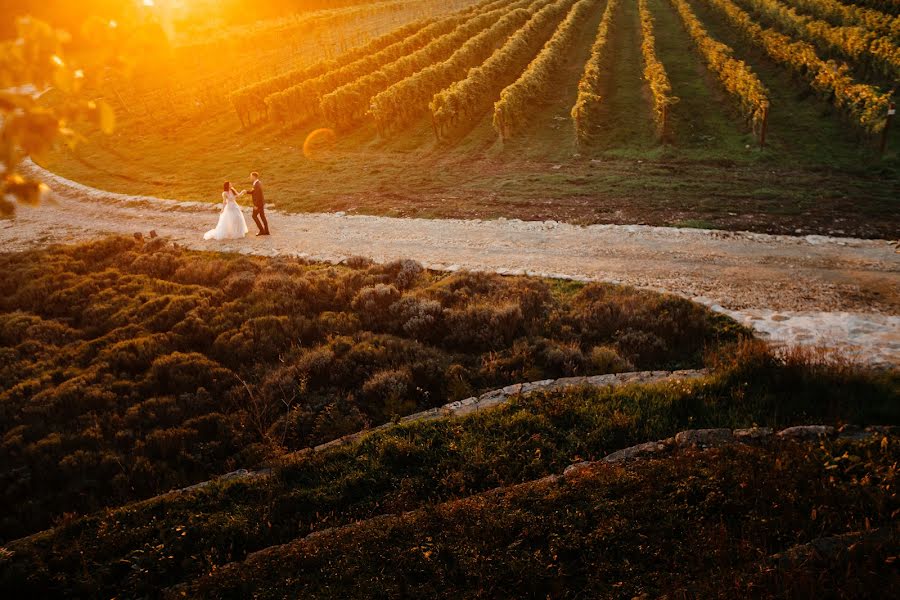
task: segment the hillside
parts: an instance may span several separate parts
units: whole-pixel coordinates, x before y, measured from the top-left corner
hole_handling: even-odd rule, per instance
[[[303,49],[286,58],[244,48],[228,64],[264,64],[265,69],[241,70],[241,82],[224,93],[196,92],[202,110],[180,116],[172,99],[160,105],[153,97],[189,93],[203,66],[187,62],[175,69],[184,90],[129,90],[114,136],[90,136],[91,144],[50,156],[46,165],[60,174],[103,189],[188,200],[214,200],[222,180],[243,181],[250,169],[261,170],[277,206],[294,211],[339,211],[400,216],[555,219],[578,223],[643,223],[788,233],[815,233],[894,238],[898,229],[897,128],[891,128],[884,156],[877,153],[896,76],[894,60],[867,51],[853,57],[832,36],[863,35],[872,47],[896,48],[894,38],[849,25],[828,25],[819,38],[796,23],[821,23],[808,3],[797,16],[773,16],[779,0],[690,0],[518,2],[504,0],[456,5],[430,3],[417,21],[405,6],[385,33],[378,15],[350,20],[358,29],[373,25],[365,40],[320,62],[293,64],[308,55]],[[589,111],[572,111],[580,99],[592,98]],[[662,80],[647,80],[647,63]],[[339,44],[341,29],[326,28]],[[829,80],[830,66],[842,75]],[[609,35],[599,35],[603,20]]]
[[[110,238],[92,244],[0,256],[0,345],[3,351],[0,391],[2,411],[2,538],[9,539],[39,530],[70,513],[88,512],[187,485],[240,466],[251,466],[276,453],[321,443],[391,419],[513,383],[556,377],[639,369],[699,366],[704,351],[735,338],[741,327],[685,299],[613,286],[467,273],[445,275],[428,272],[411,260],[378,266],[365,259],[349,260],[351,266],[333,267],[288,258],[270,259],[188,252],[160,239],[142,243],[123,238]]]
[[[714,363],[716,374],[696,380],[610,388],[585,388],[535,393],[513,398],[505,405],[467,416],[406,423],[377,432],[348,445],[288,455],[272,463],[271,473],[229,480],[60,523],[55,529],[7,544],[7,558],[0,567],[1,584],[21,595],[39,591],[53,597],[73,597],[89,590],[138,597],[191,582],[190,596],[243,597],[251,590],[262,597],[372,595],[413,593],[478,595],[500,586],[552,585],[550,596],[568,596],[587,585],[602,597],[616,597],[615,586],[636,586],[658,593],[663,589],[652,568],[685,575],[681,585],[736,585],[739,580],[759,578],[752,565],[770,555],[817,538],[888,525],[896,508],[896,438],[856,436],[856,441],[792,444],[665,457],[649,465],[599,470],[598,487],[560,486],[543,478],[562,473],[569,464],[600,459],[617,449],[674,435],[686,427],[785,426],[798,423],[898,423],[897,375],[868,373],[798,354],[779,360],[755,342]],[[883,558],[897,551],[896,538],[876,553],[848,557],[850,562],[886,573]],[[801,569],[784,571],[763,590],[808,582]],[[815,579],[852,597],[852,583]],[[668,564],[641,559],[645,552],[666,553]],[[866,589],[872,590],[869,570],[857,572]],[[806,565],[817,579],[828,567]],[[619,548],[610,563],[609,547]],[[634,558],[622,563],[621,552]]]

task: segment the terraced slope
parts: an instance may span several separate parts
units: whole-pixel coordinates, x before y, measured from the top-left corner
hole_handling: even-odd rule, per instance
[[[714,376],[616,388],[590,387],[539,392],[512,398],[504,405],[466,416],[405,423],[372,434],[350,444],[297,453],[271,464],[272,470],[262,476],[234,479],[73,520],[53,529],[6,545],[12,555],[0,565],[0,584],[23,595],[40,590],[54,597],[76,596],[83,590],[102,590],[132,598],[201,579],[190,595],[204,590],[213,596],[239,597],[245,583],[274,594],[325,593],[314,585],[348,585],[343,594],[371,585],[372,594],[394,593],[392,586],[412,575],[401,560],[391,583],[370,577],[367,569],[385,567],[380,560],[369,566],[341,563],[347,576],[342,583],[328,579],[339,576],[310,556],[294,561],[308,542],[342,536],[340,554],[368,558],[367,533],[359,533],[360,543],[330,529],[376,518],[360,530],[406,519],[401,513],[432,515],[434,503],[483,502],[483,493],[562,473],[569,464],[598,459],[635,444],[666,438],[687,427],[747,427],[756,424],[777,428],[804,423],[900,423],[896,374],[862,372],[832,364],[818,364],[800,355],[778,360],[761,347],[751,344],[723,360]],[[767,506],[758,516],[775,519],[770,554],[798,542],[813,531],[842,533],[856,526],[854,519],[868,517],[874,527],[885,519],[882,512],[845,513],[840,522],[829,511],[822,530],[795,524],[775,506]],[[821,494],[835,493],[835,503],[863,491],[825,488],[814,494],[805,483],[817,469],[828,472],[824,459],[806,463],[805,471],[786,463],[757,480],[749,479],[744,502],[758,497],[766,478],[785,478],[794,473],[783,489],[802,503],[820,503]],[[499,566],[516,572],[520,566],[502,549],[492,548],[490,536],[472,535],[471,543]],[[453,568],[436,554],[434,577],[451,591],[471,592],[472,580],[450,581],[441,569]],[[252,567],[239,578],[202,580],[205,575],[246,559]],[[685,498],[706,497],[703,479],[682,479]],[[543,507],[534,524],[553,521],[566,512]],[[742,521],[743,510],[733,513],[733,527],[755,526],[757,516]],[[729,481],[747,471],[723,467],[717,476]],[[668,526],[644,513],[644,531]],[[719,516],[718,509],[694,516],[709,524]],[[623,503],[644,501],[645,492],[621,498]],[[851,465],[837,452],[833,460],[852,473]],[[434,541],[459,529],[449,524],[444,534],[430,535]],[[400,557],[425,540],[395,550]],[[432,527],[413,517],[421,531]],[[227,573],[242,571],[242,566],[230,566]],[[305,540],[312,532],[331,531]],[[292,571],[286,577],[277,563]],[[588,550],[592,545],[589,537],[582,540]],[[565,580],[577,587],[581,579]],[[894,476],[878,471],[877,478]],[[897,452],[889,440],[888,453]]]
[[[640,597],[675,593],[705,597],[737,597],[751,592],[754,597],[810,596],[867,597],[900,585],[900,576],[892,565],[900,543],[900,529],[890,514],[898,507],[892,488],[898,483],[894,465],[900,457],[900,435],[874,433],[859,441],[819,442],[780,442],[709,449],[678,449],[666,457],[617,465],[599,464],[415,511],[350,524],[260,552],[169,593],[166,597],[239,598],[252,593],[256,598],[404,596],[454,598],[500,594],[521,597]]]

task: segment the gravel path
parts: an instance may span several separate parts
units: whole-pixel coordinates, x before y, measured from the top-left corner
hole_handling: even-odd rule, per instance
[[[613,225],[578,226],[555,222],[403,219],[336,214],[285,214],[269,210],[273,236],[225,242],[203,241],[202,234],[216,224],[217,210],[213,204],[167,200],[110,193],[82,186],[30,165],[29,169],[53,186],[56,202],[36,209],[21,208],[15,220],[0,223],[0,239],[5,250],[17,250],[54,243],[71,243],[113,233],[156,232],[190,248],[275,256],[288,255],[335,262],[356,254],[382,261],[410,257],[436,270],[472,269],[511,274],[535,274],[584,280],[606,281],[671,292],[705,304],[753,327],[762,336],[780,342],[825,345],[845,350],[873,363],[900,364],[900,256],[888,241],[815,236],[797,237],[725,231]],[[248,224],[254,229],[246,206]]]

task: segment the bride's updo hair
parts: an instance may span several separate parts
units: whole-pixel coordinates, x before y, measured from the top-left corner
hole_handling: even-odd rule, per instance
[[[224,184],[224,188],[223,191],[227,192],[230,190],[231,186],[230,182],[228,181],[227,180]]]

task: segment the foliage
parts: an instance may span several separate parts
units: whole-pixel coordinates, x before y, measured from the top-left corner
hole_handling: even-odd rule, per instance
[[[770,103],[768,96],[768,91],[759,79],[745,63],[733,57],[733,50],[728,46],[711,38],[702,24],[697,18],[686,0],[671,0],[694,43],[696,49],[703,58],[707,66],[717,77],[727,91],[737,99],[744,115],[755,131],[760,132],[767,117]]]
[[[447,59],[430,65],[372,97],[370,110],[379,132],[384,136],[390,131],[408,123],[417,116],[427,112],[429,101],[443,89],[457,81],[464,79],[470,70],[479,66],[516,31],[531,18],[534,12],[543,2],[526,0],[509,6],[508,11],[491,26],[470,38]]]
[[[578,83],[578,93],[575,105],[571,108],[571,116],[575,125],[576,136],[579,142],[584,142],[590,139],[596,126],[597,112],[602,99],[601,94],[604,66],[608,58],[608,45],[610,34],[610,28],[619,0],[608,0],[600,24],[582,75]]]
[[[873,32],[891,36],[896,40],[900,40],[900,16],[888,14],[872,8],[868,8],[857,3],[853,4],[844,3],[837,0],[790,0],[790,4],[802,10],[810,13],[835,25],[860,25]],[[886,0],[890,2],[897,0]]]
[[[365,53],[352,53],[350,57],[345,56],[335,62],[333,67],[317,76],[306,78],[287,88],[265,97],[266,108],[271,110],[272,117],[280,123],[298,122],[320,114],[320,100],[323,95],[366,75],[422,47],[438,36],[445,34],[454,28],[463,17],[450,17],[438,21],[424,20],[405,26],[382,37],[367,46]]]
[[[505,86],[515,81],[553,33],[574,3],[574,0],[564,0],[546,4],[537,10],[538,5],[532,5],[529,10],[535,11],[531,17],[507,39],[505,43],[480,65],[471,69],[463,80],[458,81],[434,96],[429,105],[436,136],[441,137],[450,126],[460,122],[491,106]]]
[[[499,591],[509,597],[733,597],[784,598],[792,591],[803,597],[872,597],[900,583],[893,561],[900,539],[891,514],[899,508],[895,493],[900,440],[894,435],[861,441],[829,444],[775,443],[765,447],[743,446],[704,451],[684,450],[669,457],[621,466],[599,466],[560,480],[544,479],[415,511],[352,524],[329,533],[298,540],[216,570],[186,586],[183,592],[197,598],[284,597],[481,597]],[[830,536],[867,531],[875,538],[878,560],[867,560],[867,551],[855,552],[850,544],[834,553],[845,568],[831,574],[827,552],[812,552],[821,562],[792,569],[770,555]]]
[[[744,11],[731,0],[706,0],[718,9],[745,39],[762,48],[776,63],[786,66],[807,80],[811,88],[833,103],[837,108],[841,109],[860,130],[870,133],[877,133],[884,130],[891,94],[880,92],[875,86],[856,82],[852,77],[848,65],[821,59],[809,43],[793,41],[790,37],[760,26]]]
[[[538,55],[526,68],[515,82],[503,89],[498,100],[494,103],[493,126],[502,138],[509,138],[517,130],[524,126],[532,112],[532,106],[548,93],[551,79],[562,64],[566,55],[588,15],[596,6],[598,0],[581,0],[574,5],[565,19]]]
[[[704,348],[739,331],[731,322],[683,299],[596,284],[562,296],[543,280],[464,273],[444,276],[428,273],[411,260],[379,266],[356,260],[353,267],[327,268],[298,261],[195,254],[156,240],[143,244],[131,239],[112,238],[83,246],[0,256],[0,393],[3,538],[35,531],[65,512],[83,512],[189,484],[240,465],[251,465],[274,453],[328,441],[358,424],[374,424],[514,382],[621,369],[627,359],[639,369],[698,364]],[[595,346],[610,346],[621,359],[589,360]]]
[[[435,39],[420,49],[386,65],[380,69],[324,95],[321,100],[321,109],[327,121],[333,126],[345,128],[364,118],[370,107],[371,99],[383,90],[434,63],[444,61],[469,39],[492,25],[509,10],[532,0],[519,0],[519,2],[494,2],[484,3],[463,22],[448,33]]]
[[[677,102],[678,98],[672,95],[671,85],[664,67],[656,55],[653,18],[647,6],[646,0],[639,0],[639,11],[642,35],[641,49],[644,62],[644,77],[650,88],[653,99],[654,117],[659,137],[664,139],[667,134],[667,112],[670,106]]]
[[[826,22],[800,14],[794,9],[776,0],[744,0],[758,14],[763,15],[792,35],[815,44],[827,51],[838,54],[860,66],[867,72],[879,75],[888,81],[895,82],[900,79],[900,49],[890,38],[869,30],[863,26],[833,26]]]
[[[17,38],[0,42],[0,144],[0,216],[14,214],[16,201],[31,205],[38,204],[48,190],[46,185],[25,176],[19,172],[21,162],[29,156],[39,160],[60,142],[73,146],[81,139],[73,127],[85,122],[97,124],[108,134],[114,128],[114,115],[109,105],[101,100],[86,100],[83,95],[88,81],[85,71],[64,58],[63,45],[70,40],[70,35],[34,18],[22,17],[17,20]],[[40,102],[40,95],[52,88],[57,98],[52,105]],[[100,31],[100,36],[113,37],[108,31]]]

